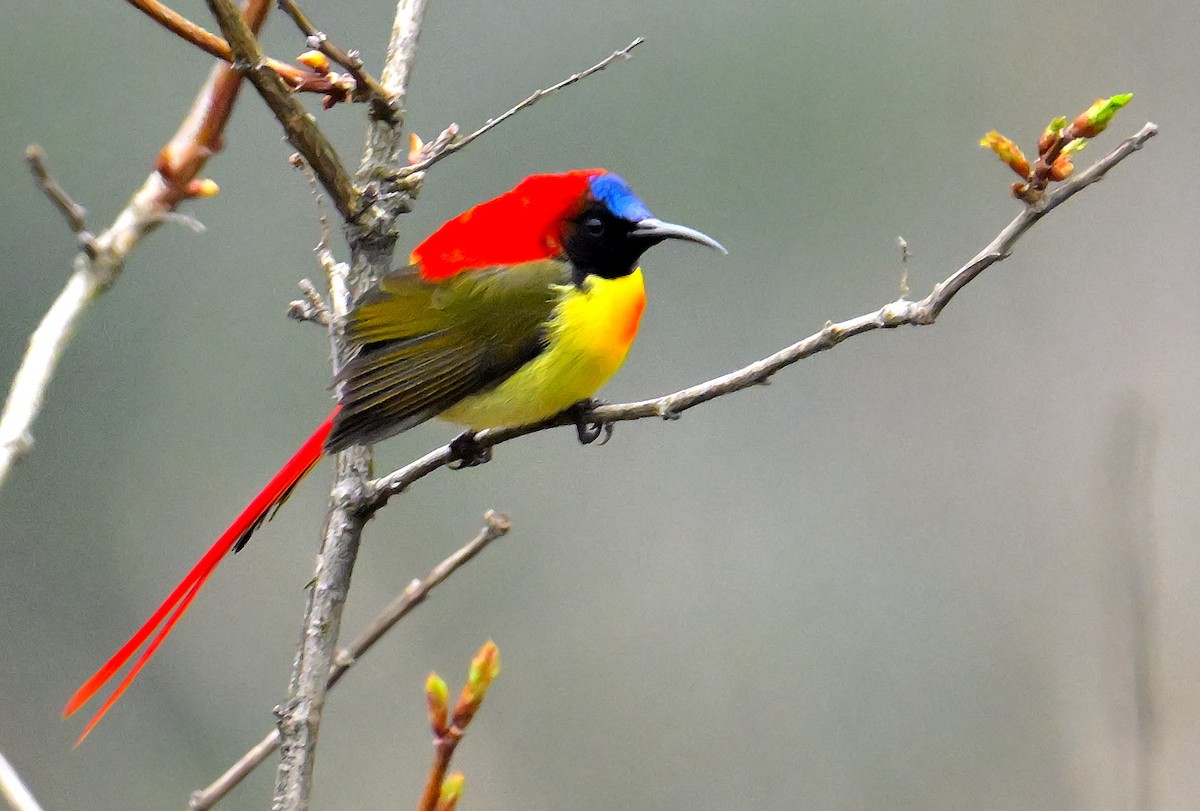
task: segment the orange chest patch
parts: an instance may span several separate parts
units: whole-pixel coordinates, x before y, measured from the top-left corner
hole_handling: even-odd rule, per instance
[[[566,348],[582,356],[590,356],[602,366],[611,366],[610,374],[623,360],[637,333],[646,301],[642,274],[640,269],[616,280],[590,276],[582,289],[572,288],[567,290],[557,312],[557,338]]]
[[[629,301],[627,310],[624,315],[624,322],[618,325],[617,333],[620,341],[627,351],[635,338],[639,328],[641,317],[644,311],[646,302],[644,289],[641,294]]]

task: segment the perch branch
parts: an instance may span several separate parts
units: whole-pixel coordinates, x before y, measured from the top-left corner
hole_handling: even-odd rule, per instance
[[[902,298],[872,312],[837,323],[829,322],[817,333],[733,372],[669,394],[647,400],[595,407],[588,418],[605,424],[649,418],[674,419],[687,410],[715,398],[761,384],[777,372],[815,354],[831,349],[850,337],[879,329],[930,325],[963,287],[992,265],[1008,257],[1018,240],[1040,219],[1086,187],[1102,179],[1109,170],[1141,148],[1146,141],[1157,133],[1156,125],[1149,123],[1083,172],[1072,177],[1047,194],[1038,206],[1027,206],[996,238],[965,265],[934,287],[927,297],[917,302]],[[448,444],[383,477],[370,482],[361,509],[368,515],[418,480],[456,460],[456,454]],[[476,441],[485,448],[552,427],[575,423],[565,415],[531,426],[484,430],[475,435]]]
[[[3,797],[13,811],[42,811],[41,807],[28,787],[21,778],[19,773],[0,752],[0,797]]]
[[[637,37],[630,44],[583,71],[573,74],[560,82],[547,88],[537,90],[519,103],[497,117],[489,119],[486,123],[473,132],[461,138],[450,139],[438,149],[433,150],[429,156],[403,169],[400,174],[403,178],[426,170],[444,158],[462,149],[489,131],[525,109],[529,108],[542,99],[605,69],[616,60],[630,58],[632,50],[644,42],[643,37]]]
[[[232,112],[240,84],[240,76],[223,65],[216,65],[198,94],[186,119],[159,155],[155,169],[106,230],[83,244],[83,249],[75,258],[69,280],[30,338],[28,348],[14,379],[0,419],[0,485],[4,482],[15,461],[32,447],[31,427],[40,412],[47,389],[71,337],[91,302],[115,282],[129,255],[138,242],[165,221],[185,199],[211,194],[212,185],[197,179],[209,159],[222,148],[221,135]],[[252,30],[259,30],[269,9],[269,0],[248,0],[243,13]],[[67,217],[78,238],[82,234],[71,214]]]
[[[485,516],[485,525],[473,539],[437,565],[425,578],[414,581],[363,628],[349,645],[338,651],[328,672],[327,688],[332,689],[351,668],[389,631],[401,620],[425,601],[433,590],[492,543],[507,534],[512,526],[504,515],[489,511]],[[274,729],[205,789],[194,792],[189,802],[189,811],[204,811],[213,807],[280,746],[281,737],[278,729]]]

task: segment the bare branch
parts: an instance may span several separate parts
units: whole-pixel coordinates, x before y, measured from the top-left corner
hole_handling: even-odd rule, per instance
[[[13,811],[42,811],[41,807],[30,790],[20,777],[17,771],[0,752],[0,794],[6,801]]]
[[[33,440],[30,429],[41,409],[46,390],[77,323],[89,304],[102,288],[99,277],[92,270],[86,255],[81,253],[75,259],[75,269],[68,282],[29,339],[28,349],[14,378],[0,422],[0,483],[5,479],[12,465],[32,448]]]
[[[287,139],[303,156],[333,200],[335,207],[348,222],[357,218],[359,195],[332,145],[275,70],[265,63],[261,49],[254,35],[243,22],[231,0],[207,0],[209,5],[247,78],[255,87],[284,129]]]
[[[632,50],[644,42],[643,37],[638,37],[625,47],[615,52],[586,70],[573,74],[560,82],[547,88],[537,90],[525,99],[496,118],[490,119],[480,128],[460,139],[451,140],[441,148],[419,162],[407,167],[401,171],[401,176],[405,177],[426,170],[444,158],[464,148],[481,136],[523,110],[543,99],[606,68],[616,60],[630,58]]]
[[[199,92],[186,119],[158,157],[156,168],[106,230],[92,239],[74,259],[74,269],[69,280],[30,338],[28,349],[15,376],[0,421],[0,485],[5,480],[15,461],[32,447],[31,430],[60,359],[88,305],[116,281],[127,258],[138,242],[164,222],[185,199],[211,194],[212,186],[197,179],[210,157],[221,150],[221,136],[237,97],[241,77],[223,65],[216,65]],[[269,7],[269,0],[248,0],[243,14],[253,30],[260,28]]]
[[[649,418],[676,419],[685,411],[707,401],[763,383],[780,370],[833,347],[850,337],[879,329],[933,324],[940,313],[963,287],[990,266],[1008,257],[1020,237],[1045,215],[1088,186],[1102,179],[1110,169],[1142,147],[1159,130],[1150,122],[1085,171],[1052,190],[1037,207],[1027,206],[990,244],[965,265],[935,287],[926,298],[915,302],[902,298],[872,312],[837,323],[829,322],[821,331],[738,370],[670,394],[647,400],[595,407],[587,418],[605,424]],[[445,445],[369,484],[361,509],[368,515],[416,481],[458,459],[451,445]],[[485,449],[551,427],[574,424],[566,414],[535,425],[481,431],[474,436],[477,444]]]
[[[410,583],[408,588],[365,626],[347,647],[339,651],[330,674],[329,687],[336,685],[353,664],[401,620],[427,599],[432,589],[443,582],[452,574],[475,557],[492,542],[506,535],[511,529],[511,522],[506,515],[489,510],[484,517],[486,524],[475,538],[437,565],[424,579]]]
[[[350,644],[338,650],[328,674],[327,689],[332,689],[351,668],[389,631],[400,621],[425,601],[433,590],[492,543],[508,533],[512,527],[506,516],[490,511],[485,516],[486,524],[474,538],[440,563],[423,579],[415,580],[362,629]],[[276,728],[269,733],[208,787],[193,793],[188,806],[191,811],[203,811],[212,807],[223,798],[260,764],[279,748],[281,736]]]

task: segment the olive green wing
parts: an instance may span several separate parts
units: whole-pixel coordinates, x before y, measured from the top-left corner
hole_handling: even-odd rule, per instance
[[[405,430],[434,416],[468,396],[494,387],[545,349],[547,323],[565,285],[570,285],[570,268],[565,262],[545,261],[498,268],[469,271],[435,282],[422,279],[414,266],[392,271],[358,301],[346,323],[347,338],[359,346],[357,354],[343,367],[335,382],[340,386],[340,408],[325,446],[330,453],[356,443],[372,443]]]

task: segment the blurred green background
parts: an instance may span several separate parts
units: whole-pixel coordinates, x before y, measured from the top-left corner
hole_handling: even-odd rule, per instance
[[[457,684],[480,642],[497,641],[505,668],[455,762],[468,774],[462,809],[1129,809],[1148,791],[1155,809],[1194,809],[1199,786],[1200,454],[1196,254],[1200,117],[1194,3],[1018,2],[505,3],[432,2],[422,35],[408,123],[428,140],[453,120],[468,128],[643,34],[637,57],[531,109],[433,172],[405,230],[402,252],[462,208],[500,192],[528,173],[602,164],[624,174],[659,216],[703,229],[729,246],[727,259],[689,246],[661,247],[647,258],[650,303],[639,343],[604,396],[616,400],[660,394],[742,365],[834,320],[874,309],[899,294],[898,233],[909,241],[912,292],[921,295],[984,245],[1017,213],[1007,169],[975,144],[992,127],[1029,146],[1052,115],[1077,113],[1097,96],[1133,90],[1135,101],[1079,160],[1086,165],[1150,119],[1163,129],[1144,151],[1038,226],[1011,258],[968,287],[935,327],[861,337],[782,374],[773,384],[708,404],[675,423],[622,424],[607,447],[581,449],[567,430],[504,446],[491,466],[429,477],[369,525],[344,626],[353,633],[388,599],[475,533],[489,507],[510,513],[515,531],[446,584],[357,668],[332,697],[321,734],[317,808],[414,808],[431,754],[420,686],[432,667]],[[327,344],[320,330],[284,319],[297,279],[314,275],[315,207],[270,114],[247,92],[209,174],[222,186],[219,198],[185,206],[208,230],[165,227],[140,245],[116,288],[89,312],[50,390],[33,451],[0,492],[0,744],[49,810],[178,808],[267,730],[288,678],[331,474],[323,465],[246,551],[223,567],[154,664],[83,748],[70,749],[81,724],[58,720],[62,701],[127,635],[329,409]],[[0,57],[7,111],[0,118],[1,380],[9,380],[31,331],[68,276],[74,241],[28,178],[22,148],[40,142],[57,176],[104,228],[148,171],[211,62],[120,3],[47,0],[7,8]],[[385,1],[307,2],[317,25],[379,65],[393,10]],[[377,467],[387,470],[450,438],[454,429],[433,423],[380,446]],[[345,107],[318,116],[350,162],[357,162],[364,111]],[[268,804],[274,769],[262,769],[222,806],[255,810]],[[303,43],[279,17],[265,35],[271,53],[290,58]],[[1148,737],[1139,735],[1135,691],[1144,675],[1155,707]],[[207,23],[201,0],[173,5]]]

